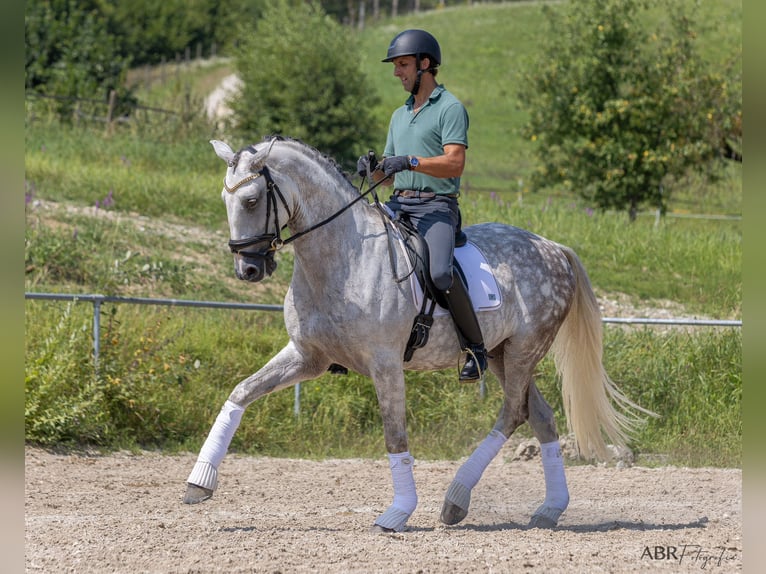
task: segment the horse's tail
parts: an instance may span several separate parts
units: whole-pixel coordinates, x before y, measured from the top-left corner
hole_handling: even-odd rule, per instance
[[[655,417],[652,412],[640,407],[625,396],[607,374],[602,363],[602,322],[600,310],[587,273],[575,252],[566,246],[560,246],[571,266],[575,276],[576,288],[571,308],[554,341],[552,350],[557,372],[561,379],[563,404],[569,430],[574,433],[579,452],[587,458],[597,457],[603,460],[610,458],[603,435],[615,446],[625,446],[631,435],[643,421],[638,412]]]

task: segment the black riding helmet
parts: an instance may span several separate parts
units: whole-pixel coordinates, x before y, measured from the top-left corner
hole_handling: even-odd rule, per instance
[[[401,56],[416,56],[417,79],[412,91],[413,96],[418,92],[420,85],[420,78],[422,74],[422,70],[420,70],[420,64],[422,57],[429,57],[430,69],[433,72],[437,66],[441,65],[441,54],[440,47],[436,39],[429,33],[423,30],[415,29],[410,29],[402,32],[395,36],[389,45],[386,58],[381,62],[390,62],[394,59]]]

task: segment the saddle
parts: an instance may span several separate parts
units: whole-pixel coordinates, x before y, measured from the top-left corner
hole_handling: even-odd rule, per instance
[[[408,362],[412,357],[414,351],[426,345],[428,341],[431,327],[433,323],[433,315],[437,304],[446,309],[448,304],[444,294],[436,288],[431,279],[429,249],[425,240],[407,218],[395,218],[393,222],[400,234],[414,274],[423,291],[422,303],[419,314],[414,318],[412,329],[405,350],[404,361]],[[455,234],[455,249],[464,246],[468,240],[466,235],[459,226]],[[462,276],[463,282],[468,283],[459,262],[453,255],[453,269]],[[390,244],[390,252],[393,257],[393,246]]]
[[[397,284],[409,279],[412,283],[414,300],[420,303],[420,310],[414,319],[410,335],[404,352],[404,362],[410,361],[414,351],[426,345],[435,314],[449,313],[449,306],[443,293],[433,285],[430,273],[428,247],[424,239],[406,218],[398,218],[383,204],[376,202],[387,231],[391,269]],[[491,310],[500,306],[502,299],[494,277],[486,265],[486,260],[482,265],[483,256],[473,244],[469,242],[466,234],[458,226],[455,236],[455,252],[453,256],[453,268],[462,278],[471,295],[475,310]],[[399,249],[404,249],[410,263],[409,270],[403,277],[399,277],[396,268],[396,254]],[[343,375],[349,372],[345,366],[333,363],[327,370],[334,374]],[[461,265],[461,258],[466,266],[465,270]],[[415,281],[420,289],[420,293],[415,288]]]

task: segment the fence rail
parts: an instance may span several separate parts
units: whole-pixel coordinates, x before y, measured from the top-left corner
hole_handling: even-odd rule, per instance
[[[100,347],[100,308],[103,303],[112,303],[165,306],[222,309],[254,310],[259,311],[280,312],[285,309],[282,305],[255,304],[247,303],[189,300],[165,298],[149,298],[110,296],[98,294],[73,294],[25,292],[25,299],[38,300],[81,302],[89,302],[93,304],[94,317],[93,322],[93,340],[94,368],[98,370]],[[742,320],[719,320],[674,318],[666,319],[644,318],[622,318],[602,317],[602,323],[688,326],[742,327]],[[294,388],[294,415],[298,416],[300,412],[300,382]],[[480,395],[485,395],[484,380],[481,381]]]

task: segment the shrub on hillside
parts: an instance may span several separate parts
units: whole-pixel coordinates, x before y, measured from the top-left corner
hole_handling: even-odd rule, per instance
[[[353,35],[325,13],[319,4],[310,2],[291,5],[284,0],[269,5],[254,29],[244,26],[239,30],[240,45],[236,60],[237,70],[244,84],[239,96],[231,103],[235,114],[236,132],[250,143],[270,134],[279,134],[303,140],[350,168],[354,166],[357,156],[364,152],[376,133],[371,110],[377,102],[377,97],[368,86],[360,66],[359,49]]]

